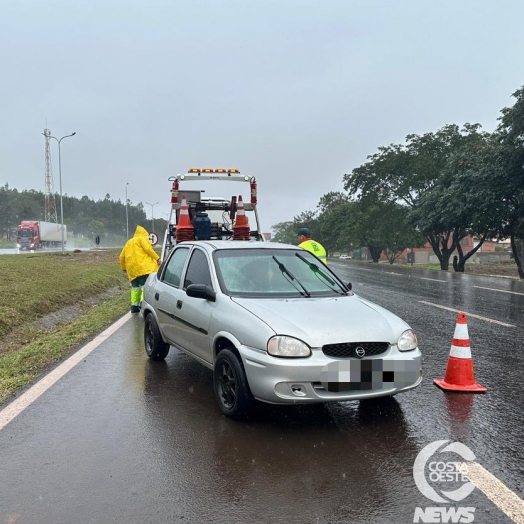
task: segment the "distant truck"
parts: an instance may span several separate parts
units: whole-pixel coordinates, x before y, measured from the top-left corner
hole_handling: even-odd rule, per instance
[[[39,221],[22,221],[17,229],[17,247],[20,249],[34,249],[50,247],[61,247],[62,237],[61,224]],[[67,229],[65,225],[63,235],[65,246],[67,235]]]

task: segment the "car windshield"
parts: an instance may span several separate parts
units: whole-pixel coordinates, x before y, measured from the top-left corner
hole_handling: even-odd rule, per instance
[[[33,236],[33,231],[29,230],[18,230],[17,235],[20,237],[28,238]]]
[[[215,251],[214,256],[215,264],[222,292],[229,295],[262,298],[288,298],[345,295],[347,291],[337,277],[321,262],[308,252],[304,250],[282,249],[231,249]]]

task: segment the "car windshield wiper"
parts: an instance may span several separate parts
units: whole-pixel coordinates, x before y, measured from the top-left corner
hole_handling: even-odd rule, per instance
[[[347,292],[343,290],[342,291],[336,288],[336,282],[332,279],[326,274],[315,264],[310,262],[299,253],[295,253],[295,255],[310,267],[310,268],[317,277],[321,277],[330,284],[332,290],[340,294],[347,295]]]
[[[273,259],[277,264],[282,274],[288,277],[289,281],[297,290],[301,295],[309,297],[312,295],[310,293],[301,282],[292,275],[290,271],[286,268],[284,264],[279,261],[275,256],[272,256]],[[295,281],[296,283],[302,289],[298,289],[297,285],[295,285]]]

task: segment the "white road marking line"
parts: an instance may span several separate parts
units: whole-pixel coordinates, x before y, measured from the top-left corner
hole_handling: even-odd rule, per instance
[[[474,462],[467,463],[468,471],[466,475],[473,484],[481,491],[504,513],[517,524],[524,524],[524,502],[504,484],[488,471],[479,464]]]
[[[83,347],[52,371],[45,376],[19,397],[6,407],[0,411],[0,431],[10,422],[45,392],[76,365],[80,362],[103,342],[123,325],[132,317],[131,313],[128,313],[121,318]]]
[[[466,312],[467,316],[471,318],[475,318],[489,322],[507,327],[516,327],[515,325],[506,323],[496,320],[481,316]],[[423,301],[418,301],[421,303],[442,309],[458,313],[462,311],[437,304],[429,302]]]
[[[497,289],[479,286],[474,286],[472,287],[482,289],[489,290],[499,292],[507,293],[512,294],[524,296],[524,293],[522,293],[511,291]]]
[[[445,282],[446,284],[447,280],[437,279],[424,277],[420,277],[420,279],[425,280],[441,282]]]

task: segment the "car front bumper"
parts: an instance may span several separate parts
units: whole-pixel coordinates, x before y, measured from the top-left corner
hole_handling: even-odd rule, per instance
[[[422,356],[418,348],[408,352],[399,352],[396,346],[391,346],[387,352],[382,355],[365,359],[350,359],[338,360],[325,356],[320,349],[315,349],[309,358],[278,358],[256,349],[243,346],[239,348],[251,391],[255,398],[268,403],[281,404],[309,403],[356,400],[395,395],[414,388],[419,385],[422,379]],[[358,368],[372,368],[373,372],[366,373]]]

